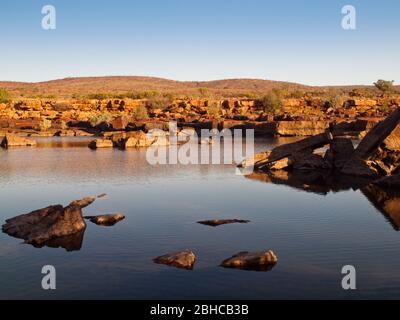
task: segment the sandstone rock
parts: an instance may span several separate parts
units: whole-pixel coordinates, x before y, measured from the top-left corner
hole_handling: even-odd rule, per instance
[[[390,188],[399,189],[400,187],[400,174],[396,174],[396,175],[385,177],[375,181],[372,183],[375,185],[386,188]]]
[[[284,136],[310,136],[324,133],[329,127],[329,121],[278,121],[276,129],[277,134]]]
[[[362,159],[366,159],[375,152],[378,148],[390,135],[393,132],[400,122],[400,107],[392,113],[384,120],[378,124],[371,130],[368,133],[358,146],[355,151],[353,157],[357,157]],[[348,161],[351,162],[352,158]]]
[[[220,265],[226,268],[234,268],[247,270],[264,271],[271,270],[276,264],[278,260],[277,256],[275,255],[273,251],[269,250],[270,251],[254,252],[241,252],[223,261]]]
[[[326,152],[330,153],[331,157],[331,162],[335,168],[341,169],[348,160],[352,156],[354,151],[354,147],[352,142],[351,139],[345,138],[334,138],[330,145],[330,149]]]
[[[398,125],[384,141],[383,143],[385,147],[386,148],[390,150],[400,150],[400,125]]]
[[[70,236],[85,230],[86,225],[82,216],[82,208],[92,203],[96,198],[83,198],[85,199],[74,201],[66,207],[59,205],[54,205],[25,214],[6,220],[6,224],[2,225],[2,230],[9,235],[18,238],[25,240],[25,243],[32,244],[36,246],[43,246],[49,241],[58,239],[58,238]]]
[[[104,226],[113,226],[119,222],[125,219],[125,217],[124,215],[120,213],[115,213],[117,214],[111,214],[95,216],[91,216],[83,217],[88,220],[89,220],[93,223]]]
[[[347,175],[356,176],[367,178],[371,178],[375,179],[379,177],[379,173],[376,169],[372,167],[372,165],[371,161],[369,161],[356,157],[352,156],[351,161],[346,162],[346,163],[340,172]]]
[[[114,119],[115,120],[110,121],[110,127],[114,130],[125,130],[129,122],[129,119],[125,117],[121,116]]]
[[[184,251],[173,253],[167,254],[153,259],[154,262],[158,264],[163,264],[183,269],[191,270],[193,269],[196,258],[195,254],[190,250],[184,250]]]
[[[96,139],[89,144],[89,148],[93,149],[106,148],[112,148],[113,146],[113,142],[111,140],[105,139]]]
[[[292,155],[289,159],[288,164],[295,170],[312,170],[323,169],[321,170],[329,169],[331,168],[330,164],[326,161],[324,159],[321,155],[315,154],[311,152],[300,152]]]
[[[1,143],[1,147],[6,148],[13,147],[32,146],[36,146],[36,141],[31,139],[26,138],[13,135],[6,135],[3,139]]]
[[[266,151],[266,152],[257,153],[248,159],[244,160],[241,164],[240,167],[247,168],[253,166],[255,166],[258,162],[262,161],[267,160],[271,153],[270,151]]]
[[[126,139],[123,143],[123,149],[132,148],[148,147],[150,146],[154,143],[154,139],[150,139],[143,131],[138,131],[132,133],[129,138]]]
[[[300,141],[279,146],[273,149],[271,153],[267,159],[256,162],[258,163],[254,166],[257,168],[261,168],[261,167],[277,161],[282,159],[287,158],[294,154],[303,152],[305,150],[314,150],[322,147],[329,143],[333,138],[329,132],[325,132],[325,133],[310,137]]]
[[[246,224],[250,222],[249,220],[230,219],[228,220],[212,220],[200,221],[197,223],[209,226],[215,227],[228,224],[235,224],[237,223],[242,224]]]
[[[369,159],[378,153],[378,149],[397,127],[400,121],[400,107],[393,112],[384,120],[375,126],[364,138],[353,153],[353,154],[345,164],[342,169],[343,174],[375,178],[380,175],[382,169],[384,174],[388,171],[382,165],[379,158]]]

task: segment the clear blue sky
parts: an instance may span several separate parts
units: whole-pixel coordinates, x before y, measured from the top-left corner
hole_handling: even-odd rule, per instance
[[[370,84],[379,78],[400,81],[400,0],[394,0],[224,0],[80,0],[1,0],[0,5],[0,80],[37,81],[76,76],[125,75],[148,75],[180,80],[207,80],[227,78],[257,78],[297,82],[315,85],[340,84]],[[357,30],[347,32],[341,28],[341,7],[350,3],[357,8]],[[47,32],[41,28],[41,7],[47,4],[55,5],[57,12],[57,30]]]

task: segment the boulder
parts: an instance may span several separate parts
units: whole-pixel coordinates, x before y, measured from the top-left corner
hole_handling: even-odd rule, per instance
[[[203,225],[215,227],[228,224],[235,224],[237,223],[242,224],[246,224],[250,222],[249,220],[230,219],[226,220],[213,220],[199,221],[198,223]]]
[[[266,152],[257,153],[248,159],[244,160],[240,165],[240,167],[247,168],[253,166],[255,166],[258,162],[262,161],[267,160],[271,153],[270,151],[266,151]]]
[[[113,226],[119,222],[125,219],[125,217],[123,214],[119,213],[115,214],[111,214],[95,216],[91,216],[83,217],[88,220],[89,220],[93,223],[104,226]]]
[[[371,130],[367,134],[357,147],[354,153],[352,158],[348,161],[351,162],[353,157],[357,157],[362,159],[366,159],[374,153],[378,148],[391,134],[396,128],[400,122],[400,107],[393,112],[384,120],[378,124]]]
[[[150,146],[154,143],[155,139],[151,139],[142,131],[138,131],[136,132],[132,132],[128,138],[123,141],[123,149],[132,148],[148,147]]]
[[[313,170],[322,169],[322,170],[331,168],[330,164],[320,155],[312,153],[313,152],[300,152],[294,154],[289,158],[288,165],[291,167],[295,170]]]
[[[276,133],[283,136],[310,136],[324,133],[329,127],[329,121],[278,121],[276,125]]]
[[[44,246],[49,241],[54,241],[60,238],[70,236],[85,230],[86,226],[85,222],[82,216],[82,209],[95,201],[95,198],[88,197],[81,200],[74,201],[64,208],[62,205],[54,205],[25,214],[6,220],[6,224],[2,225],[2,230],[9,235],[18,238],[25,240],[25,243],[32,244],[36,246]]]
[[[380,179],[373,182],[373,184],[381,187],[388,188],[399,189],[400,187],[400,174],[396,174],[396,175],[385,177]]]
[[[109,122],[110,127],[114,130],[125,130],[129,122],[129,121],[126,117],[122,116],[120,116]]]
[[[371,165],[374,164],[370,161],[362,159],[358,157],[356,157],[352,156],[351,161],[346,162],[346,163],[343,168],[342,167],[341,173],[348,175],[361,177],[375,179],[379,177],[378,171]]]
[[[113,147],[113,143],[111,140],[105,139],[97,139],[89,143],[89,148],[93,149],[106,148],[111,148]]]
[[[354,151],[354,147],[351,139],[347,138],[341,138],[335,137],[331,143],[330,148],[327,152],[327,154],[326,158],[334,167],[339,169],[343,168],[344,165],[352,155]]]
[[[37,145],[36,141],[28,138],[16,136],[14,135],[6,135],[3,139],[1,143],[1,147],[5,148],[14,147],[31,146],[35,146]]]
[[[400,150],[400,125],[398,125],[392,132],[384,141],[383,143],[386,149],[393,150]]]
[[[227,268],[234,268],[247,270],[262,271],[267,271],[272,269],[277,263],[278,259],[274,252],[270,250],[266,251],[256,252],[241,252],[225,260],[221,264],[221,266]]]
[[[191,270],[193,269],[196,258],[195,254],[190,250],[186,250],[178,252],[177,252],[164,255],[153,259],[154,262],[158,264],[163,264],[174,267],[184,269]]]
[[[329,143],[333,138],[329,132],[325,132],[325,133],[310,137],[297,142],[287,144],[279,146],[273,149],[266,159],[258,161],[255,165],[256,168],[261,168],[261,167],[272,163],[282,159],[287,158],[295,154],[304,152],[304,150],[314,150],[322,147]]]

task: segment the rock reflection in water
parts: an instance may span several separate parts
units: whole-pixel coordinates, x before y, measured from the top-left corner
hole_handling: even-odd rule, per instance
[[[286,185],[296,189],[317,194],[326,195],[330,192],[339,192],[352,189],[355,190],[360,189],[368,185],[372,180],[354,177],[349,178],[348,176],[338,175],[333,175],[328,172],[315,170],[311,171],[301,171],[291,172],[283,170],[278,171],[272,171],[265,173],[255,173],[246,176],[247,178],[273,184]]]
[[[400,231],[400,191],[385,189],[372,185],[369,185],[361,190],[373,206],[383,214],[391,224],[396,231]]]
[[[361,192],[377,210],[383,214],[396,231],[400,231],[400,190],[397,190],[379,187],[371,184],[371,180],[362,178],[351,177],[342,175],[328,175],[324,172],[312,171],[308,171],[290,172],[282,170],[280,171],[273,171],[266,173],[256,173],[246,176],[249,179],[255,180],[267,183],[282,185],[286,185],[301,191],[310,192],[322,195],[326,195],[331,192],[341,192],[349,190],[360,190]]]
[[[69,236],[61,237],[50,240],[44,243],[39,245],[38,244],[34,244],[32,245],[36,248],[50,247],[48,248],[62,248],[66,250],[68,252],[77,251],[81,250],[83,242],[85,231],[85,230],[82,231],[77,233]]]

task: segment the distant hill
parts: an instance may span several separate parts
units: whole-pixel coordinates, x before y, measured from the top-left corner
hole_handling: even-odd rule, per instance
[[[68,78],[43,82],[32,83],[18,82],[0,81],[0,88],[6,89],[15,97],[84,97],[95,94],[103,94],[114,95],[130,93],[141,93],[147,91],[156,91],[162,93],[171,93],[178,96],[205,97],[208,95],[215,97],[244,97],[259,96],[264,94],[273,89],[306,90],[323,90],[330,88],[350,89],[369,86],[314,87],[295,83],[257,79],[233,79],[210,81],[193,81],[185,82],[153,77],[129,76],[109,76],[105,77],[88,77]]]
[[[128,76],[111,76],[109,77],[90,77],[68,78],[43,82],[32,83],[20,82],[12,82],[0,81],[0,87],[9,91],[15,96],[46,96],[69,97],[73,95],[86,95],[103,93],[104,94],[120,94],[132,92],[157,91],[163,93],[172,93],[181,96],[189,95],[194,96],[207,94],[226,97],[242,95],[262,94],[276,88],[280,89],[285,88],[308,88],[300,84],[276,81],[255,79],[237,79],[210,81],[188,82],[184,82],[152,77]]]

